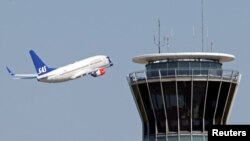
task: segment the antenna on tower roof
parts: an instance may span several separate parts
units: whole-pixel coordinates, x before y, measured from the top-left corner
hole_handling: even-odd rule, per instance
[[[213,52],[213,46],[214,44],[212,40],[210,45],[211,45],[210,47],[210,51]]]
[[[167,41],[166,45],[167,47],[167,52],[169,52],[170,48],[170,37],[168,35],[166,39]]]
[[[204,11],[203,13],[204,7],[203,9],[204,5],[204,0],[201,0],[201,38],[202,50],[203,53],[204,49]]]
[[[161,39],[160,26],[160,21],[158,18],[158,43],[156,40],[154,35],[154,42],[157,47],[158,47],[158,53],[161,53],[161,47],[165,46],[165,42],[166,38],[164,35],[163,39],[163,43],[161,43]]]
[[[195,42],[196,44],[195,40],[196,32],[195,30],[196,30],[194,25],[193,24],[192,32],[193,46],[192,50],[195,51]]]

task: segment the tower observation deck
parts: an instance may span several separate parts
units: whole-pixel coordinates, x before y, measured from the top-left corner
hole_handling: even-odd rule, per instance
[[[207,133],[208,125],[223,125],[227,123],[230,112],[239,83],[241,76],[238,71],[230,70],[224,70],[222,66],[226,62],[232,61],[236,58],[233,55],[221,53],[201,52],[186,52],[182,53],[170,53],[148,54],[137,56],[132,59],[134,63],[145,64],[145,70],[130,73],[127,78],[129,84],[142,122],[142,129],[143,141],[207,141]]]

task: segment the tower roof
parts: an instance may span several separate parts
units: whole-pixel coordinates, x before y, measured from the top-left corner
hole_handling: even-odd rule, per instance
[[[147,64],[150,62],[152,62],[164,60],[171,60],[188,59],[199,59],[212,60],[219,61],[220,63],[232,61],[235,59],[235,56],[230,54],[221,53],[203,52],[182,52],[178,53],[161,53],[147,54],[136,56],[131,60],[135,63],[142,64]]]

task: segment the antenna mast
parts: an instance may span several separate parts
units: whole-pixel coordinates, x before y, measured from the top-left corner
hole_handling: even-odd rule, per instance
[[[157,47],[158,45],[158,53],[161,53],[161,47],[165,45],[165,35],[163,39],[163,44],[161,44],[161,40],[160,27],[160,21],[158,18],[158,43],[157,43],[154,35],[154,42]]]
[[[202,36],[201,34],[202,38],[201,40],[202,46],[202,53],[204,50],[204,15],[203,17],[204,13],[203,10],[204,10],[203,6],[204,8],[204,0],[201,0],[201,30],[202,34],[201,32]]]

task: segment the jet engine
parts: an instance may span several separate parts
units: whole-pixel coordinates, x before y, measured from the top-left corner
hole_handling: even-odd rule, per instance
[[[92,73],[91,76],[95,77],[104,75],[106,71],[104,70],[106,69],[102,68]]]

